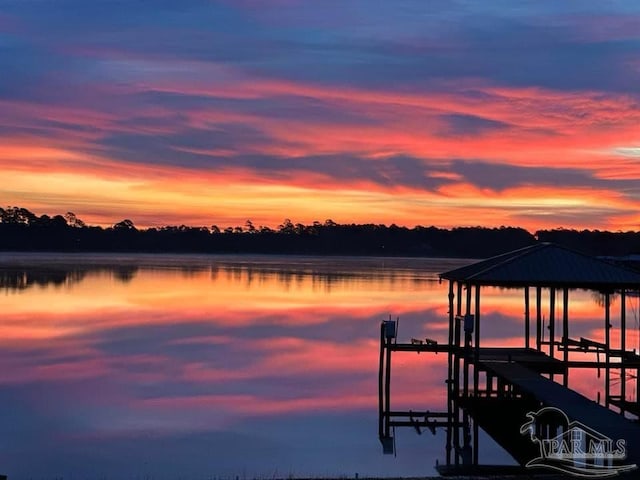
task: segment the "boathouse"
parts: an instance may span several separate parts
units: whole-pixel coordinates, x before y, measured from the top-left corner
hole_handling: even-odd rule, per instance
[[[441,281],[448,281],[448,341],[446,345],[433,342],[398,342],[396,322],[382,321],[380,337],[379,404],[379,436],[385,453],[394,453],[394,428],[406,426],[446,429],[445,463],[438,468],[442,475],[483,471],[478,454],[479,428],[483,429],[523,467],[540,456],[540,446],[520,430],[533,412],[554,409],[564,412],[573,424],[585,425],[605,438],[623,440],[625,455],[571,460],[589,474],[601,468],[610,473],[625,471],[640,463],[640,380],[640,354],[628,346],[627,296],[639,294],[640,272],[554,244],[540,243],[440,274]],[[448,352],[448,370],[446,374],[447,406],[438,412],[420,410],[398,411],[391,409],[391,370],[392,352]],[[482,290],[487,287],[517,289],[522,292],[522,346],[482,347]],[[570,299],[575,290],[590,290],[602,298],[602,334],[597,339],[572,336]],[[604,395],[599,398],[590,398],[571,389],[568,372],[573,369],[597,369],[602,375]],[[544,426],[548,438],[562,438],[568,428],[558,423]],[[616,309],[611,307],[614,294],[619,301]]]

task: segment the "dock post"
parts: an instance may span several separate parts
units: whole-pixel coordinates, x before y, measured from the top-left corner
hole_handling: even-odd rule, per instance
[[[456,466],[459,465],[459,457],[458,453],[461,448],[460,438],[461,428],[459,400],[460,396],[460,385],[461,341],[460,320],[455,319],[454,332],[455,351],[454,354],[454,374],[453,384],[454,388],[453,392],[453,418],[455,422],[453,432],[453,440],[454,462]],[[457,281],[456,318],[459,319],[462,315],[462,284]]]
[[[480,285],[475,285],[474,316],[474,332],[475,336],[474,340],[473,367],[473,386],[474,398],[478,398],[479,384],[479,375],[480,373],[479,368],[480,346],[480,295],[481,289]],[[476,439],[476,425],[477,423],[474,419],[474,444]],[[474,462],[477,463],[475,457],[477,449],[474,446]]]
[[[551,287],[549,295],[550,295],[549,300],[549,354],[551,358],[554,358],[555,326],[555,309],[556,291],[555,287]]]
[[[549,354],[552,359],[554,358],[555,351],[555,311],[556,291],[555,287],[550,288],[549,299]],[[552,381],[555,375],[550,372],[549,377]]]
[[[469,377],[471,346],[472,332],[469,331],[469,319],[471,315],[471,303],[472,295],[470,283],[466,283],[466,298],[464,328],[464,337],[463,384],[463,395],[466,401],[469,397]],[[467,409],[463,409],[462,412],[463,420],[464,438],[462,450],[463,456],[463,461],[468,460],[468,456],[464,453],[470,448],[469,442],[470,438],[469,429],[469,414]]]
[[[604,403],[607,408],[609,406],[610,388],[610,332],[611,328],[610,319],[610,293],[607,291],[605,294],[605,388]]]
[[[636,402],[637,404],[640,403],[640,367],[636,369]]]
[[[384,370],[385,348],[385,326],[384,322],[381,322],[380,347],[379,373],[378,378],[379,402],[379,438],[382,439],[386,433],[386,429],[385,427],[386,423],[384,415]]]
[[[449,345],[448,354],[447,401],[447,407],[448,423],[446,431],[446,465],[451,465],[452,439],[453,401],[453,394],[454,390],[453,381],[453,350],[455,322],[454,301],[454,285],[452,279],[449,282],[449,292],[448,296],[449,304]]]
[[[474,351],[474,392],[477,392],[478,388],[479,378],[479,373],[478,369],[480,350],[480,293],[481,289],[480,285],[475,285],[475,309],[474,326],[475,330]]]
[[[537,285],[536,290],[536,348],[539,352],[541,350],[542,332],[542,324],[541,301],[541,287]]]
[[[622,354],[620,361],[621,366],[620,373],[620,392],[621,400],[620,413],[624,414],[625,410],[626,394],[626,370],[625,366],[626,348],[626,291],[623,287],[621,291],[621,317],[620,332],[621,332],[620,347]]]
[[[473,368],[474,372],[474,397],[478,398],[479,378],[479,367],[480,345],[480,299],[481,287],[477,283],[475,286],[475,300],[474,305],[475,309],[474,326],[475,329],[474,362]],[[479,428],[477,418],[475,418],[473,422],[473,465],[476,466],[479,462]]]
[[[566,286],[563,290],[563,344],[564,352],[563,359],[566,367],[568,363],[569,357],[569,352],[568,348],[569,342],[569,327],[568,314],[569,294],[568,289]],[[569,368],[567,367],[564,375],[563,384],[566,388],[568,385]]]
[[[530,348],[530,314],[529,309],[530,311],[529,305],[530,301],[529,296],[529,288],[527,285],[524,289],[525,312],[525,348]]]
[[[390,437],[390,413],[391,409],[390,404],[390,391],[391,369],[391,345],[392,339],[390,335],[385,331],[384,338],[386,350],[386,354],[385,385],[385,417],[386,421],[385,430],[385,437]]]
[[[454,292],[453,281],[449,281],[449,292],[448,296],[449,304],[449,332],[448,338],[449,346],[452,347],[454,339],[454,321],[455,317],[454,308],[454,296],[455,298]],[[451,347],[448,351],[451,352]]]
[[[472,297],[471,286],[468,282],[466,285],[466,290],[465,323],[463,330],[464,330],[464,346],[463,379],[463,394],[466,399],[469,393],[469,383],[470,358],[471,351],[470,353],[472,334],[469,330],[469,326],[468,324],[471,313],[471,299]]]

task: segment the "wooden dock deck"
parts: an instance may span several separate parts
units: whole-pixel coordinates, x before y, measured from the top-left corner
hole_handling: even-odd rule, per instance
[[[486,364],[501,363],[512,363],[516,362],[520,365],[524,366],[535,372],[554,373],[566,373],[566,367],[563,361],[551,357],[543,352],[531,348],[495,347],[481,347],[479,350],[479,356],[477,362],[480,368],[486,369]]]

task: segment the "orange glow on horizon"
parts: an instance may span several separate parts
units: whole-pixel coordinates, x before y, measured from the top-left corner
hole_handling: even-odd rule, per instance
[[[177,144],[166,151],[176,161],[156,163],[131,162],[98,143],[107,134],[128,134],[117,122],[119,114],[50,106],[40,115],[53,122],[92,123],[97,128],[90,134],[71,136],[64,130],[54,137],[17,136],[4,138],[0,158],[5,183],[4,204],[28,207],[37,214],[74,212],[87,223],[107,226],[128,217],[139,227],[187,224],[194,226],[238,226],[250,218],[254,224],[275,227],[285,218],[308,224],[330,218],[339,223],[377,223],[406,225],[465,226],[520,226],[531,231],[556,227],[622,230],[637,228],[639,200],[623,190],[607,187],[602,181],[638,178],[640,171],[634,160],[640,116],[631,98],[591,92],[559,92],[536,88],[499,88],[479,84],[474,87],[459,85],[454,93],[434,92],[424,95],[320,86],[295,82],[253,81],[204,87],[184,84],[169,85],[159,77],[157,84],[133,87],[132,91],[187,92],[213,98],[242,99],[266,99],[283,95],[293,98],[312,98],[377,121],[364,124],[353,122],[337,124],[311,118],[303,122],[282,118],[266,119],[257,113],[240,113],[221,108],[192,107],[183,113],[188,128],[203,128],[223,122],[263,131],[267,140],[246,143],[240,148],[205,149]],[[577,169],[593,177],[591,186],[521,184],[495,188],[482,187],[450,169],[452,160],[460,158],[523,168]],[[391,179],[385,183],[362,176],[333,176],[331,170],[297,168],[298,159],[321,155],[345,156],[346,166],[352,154],[367,162],[375,175]],[[398,172],[386,161],[407,154],[425,167],[426,177],[444,183],[421,187],[392,180]],[[460,135],[446,135],[445,115],[466,115],[500,123],[501,127]],[[269,155],[286,161],[287,167],[271,171],[233,164],[245,155]],[[228,159],[224,167],[179,166],[182,154],[197,155],[203,159],[219,157]],[[38,109],[26,102],[2,102],[26,125]],[[174,133],[169,125],[159,125],[130,132],[143,135]],[[161,121],[166,112],[160,107],[148,107],[144,115]]]

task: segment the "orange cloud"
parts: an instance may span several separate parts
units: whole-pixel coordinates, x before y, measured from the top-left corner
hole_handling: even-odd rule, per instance
[[[336,122],[311,116],[300,120],[249,109],[235,111],[233,106],[191,105],[181,113],[181,125],[161,121],[173,112],[165,107],[144,105],[139,112],[124,104],[110,110],[38,105],[21,102],[2,102],[11,114],[3,117],[4,125],[25,130],[2,140],[0,165],[3,169],[5,203],[25,206],[42,213],[73,211],[87,222],[108,225],[127,217],[140,226],[171,224],[237,226],[250,217],[254,223],[275,226],[286,217],[307,223],[328,218],[341,222],[455,225],[520,225],[531,230],[561,226],[584,228],[632,228],[639,202],[612,182],[640,177],[637,163],[627,152],[634,151],[640,114],[632,97],[594,92],[560,92],[536,88],[497,88],[482,83],[453,85],[450,92],[400,93],[277,81],[261,81],[227,78],[213,85],[171,81],[159,78],[151,84],[128,87],[127,92],[179,93],[217,99],[242,100],[313,99],[336,111],[350,112],[351,118]],[[164,162],[127,160],[123,153],[102,143],[108,135],[136,134],[148,137],[179,134],[177,129],[224,130],[224,125],[236,125],[262,132],[262,136],[241,144],[210,148],[177,144],[164,150]],[[450,167],[454,159],[471,159],[499,165],[577,169],[593,176],[584,186],[518,185],[498,192],[473,185]],[[389,182],[385,184],[362,175],[334,177],[329,169],[297,168],[298,159],[321,155],[345,156],[346,165],[354,155]],[[407,155],[423,166],[425,177],[442,183],[437,187],[411,185],[393,180],[403,173],[385,163],[390,157]],[[260,155],[287,160],[286,167],[270,170],[241,163],[246,155]],[[451,115],[477,122],[491,122],[487,128],[457,132],[450,127]],[[183,154],[201,157],[202,165],[179,166]],[[27,134],[35,119],[46,120],[42,135]],[[154,122],[123,123],[130,114]],[[208,169],[207,158],[226,159]],[[73,129],[73,125],[94,127]]]

